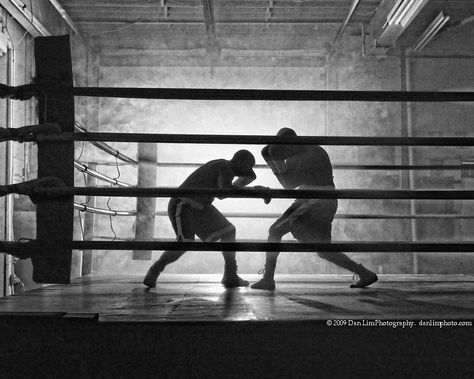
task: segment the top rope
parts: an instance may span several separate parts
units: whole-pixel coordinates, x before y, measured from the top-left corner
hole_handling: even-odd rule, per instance
[[[368,101],[391,102],[407,101],[418,102],[457,102],[474,101],[474,92],[463,92],[395,91],[347,91],[325,90],[275,90],[241,89],[228,89],[150,88],[111,87],[68,87],[63,90],[72,91],[73,96],[103,97],[157,99],[196,100],[231,100],[236,101],[241,100],[284,101]],[[7,86],[0,83],[0,97],[22,100],[26,100],[34,96],[38,96],[42,91],[47,92],[52,90],[57,91],[60,86],[55,83],[47,83],[43,81],[16,87]]]
[[[423,102],[449,102],[474,101],[474,92],[442,92],[388,91],[345,91],[323,90],[263,90],[241,89],[200,89],[178,88],[138,88],[116,87],[74,87],[72,91],[74,96],[105,97],[154,99],[208,100],[251,100],[274,101],[369,101],[392,102],[404,101]]]

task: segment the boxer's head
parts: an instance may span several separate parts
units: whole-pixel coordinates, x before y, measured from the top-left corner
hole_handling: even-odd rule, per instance
[[[290,156],[297,154],[301,150],[301,146],[297,145],[270,145],[269,150],[270,154],[274,159],[281,160],[285,159]],[[277,132],[277,136],[286,137],[293,137],[297,136],[296,132],[290,128],[284,127]]]
[[[285,127],[283,128],[282,128],[277,132],[277,136],[297,136],[296,132],[293,129]]]
[[[253,168],[255,164],[255,159],[252,153],[247,150],[240,150],[236,152],[231,160],[232,169],[237,176],[255,177],[255,172],[254,174]]]

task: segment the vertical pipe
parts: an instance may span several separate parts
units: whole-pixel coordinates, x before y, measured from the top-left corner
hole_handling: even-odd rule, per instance
[[[362,35],[361,42],[361,54],[363,58],[367,58],[366,49],[365,26],[363,22],[360,23],[361,31],[361,37]]]
[[[87,85],[97,87],[100,85],[99,80],[99,55],[95,48],[91,46],[86,55],[86,75]],[[90,131],[98,131],[99,121],[99,99],[97,98],[87,97],[86,117],[87,125]],[[82,255],[82,276],[93,274],[94,268],[94,260],[96,257],[91,250],[83,250]],[[84,217],[84,240],[93,240],[95,223],[95,214],[90,212],[85,212]],[[86,177],[86,186],[97,186],[97,180],[91,176]],[[91,197],[88,206],[95,206],[97,199],[96,197]],[[95,161],[96,155],[96,148],[91,151]],[[91,168],[96,169],[96,165],[90,165]]]
[[[412,104],[410,101],[407,105],[407,127],[408,137],[413,137],[413,121]],[[411,62],[410,58],[406,58],[405,61],[406,83],[406,90],[411,92]],[[411,227],[412,241],[415,242],[417,241],[417,219],[411,219]],[[418,255],[415,251],[413,254],[413,274],[419,274],[418,259]],[[408,165],[414,165],[414,147],[409,145],[408,150]],[[414,170],[409,170],[409,178],[410,190],[415,190],[415,174]],[[410,212],[413,216],[416,214],[416,203],[414,199],[410,199]]]
[[[325,136],[328,136],[329,110],[329,103],[328,101],[324,101],[324,126]],[[330,60],[328,59],[326,60],[325,73],[325,90],[329,90],[330,84]],[[328,261],[323,259],[324,263],[324,274],[328,274]]]
[[[328,136],[328,132],[329,112],[329,102],[325,100],[324,104],[325,116],[324,120],[325,132],[325,136]],[[325,72],[325,90],[329,90],[329,83],[330,77],[329,70],[330,64],[329,59],[326,63]]]
[[[13,233],[13,194],[5,196],[5,241],[13,241],[14,238]],[[6,184],[13,184],[13,148],[14,146],[12,141],[8,141],[6,144]],[[15,51],[13,45],[7,52],[8,59],[7,78],[7,82],[9,86],[15,86]],[[13,269],[13,257],[10,255],[6,255],[5,280],[5,295],[10,295],[14,293],[13,288],[10,284],[10,280],[9,279]],[[8,128],[12,128],[14,124],[13,101],[14,100],[8,99],[6,108],[7,126]]]
[[[401,102],[401,137],[409,137],[408,126],[408,103],[404,101],[405,102]],[[401,91],[407,91],[407,87],[406,56],[403,50],[400,57],[400,65],[401,87]],[[401,170],[401,188],[406,189],[410,188],[410,180],[409,171],[405,170]],[[409,161],[409,153],[408,146],[401,146],[401,165],[408,165]]]
[[[83,273],[83,250],[77,250],[76,253],[76,257],[78,257],[77,264],[77,270],[73,273],[79,277],[83,276],[82,271]],[[80,211],[78,211],[78,217],[77,217],[79,225],[81,231],[84,231],[84,221],[82,217],[80,217]],[[81,240],[84,241],[85,240],[84,235],[82,232],[81,236]],[[74,255],[74,250],[73,252],[73,257]]]
[[[83,222],[84,240],[93,240],[94,228],[95,214],[90,212],[85,212]],[[92,250],[82,250],[82,260],[81,275],[83,276],[92,274],[93,270],[93,257]],[[97,179],[91,176],[87,176],[85,185],[94,187],[97,186]],[[91,197],[88,206],[96,206],[96,197]],[[97,166],[94,164],[90,164],[89,167],[96,169]]]
[[[401,131],[402,137],[413,137],[412,107],[410,102],[402,102],[402,118],[401,116],[402,126]],[[405,51],[403,51],[401,55],[400,65],[401,73],[401,86],[402,91],[411,91],[410,60],[406,56]],[[407,188],[411,190],[415,190],[415,175],[414,170],[402,171],[402,188]],[[402,165],[414,165],[414,154],[412,145],[407,147],[402,147]],[[413,243],[417,240],[417,228],[416,219],[411,219],[410,221],[411,239]],[[418,256],[416,252],[412,255],[413,259],[412,264],[414,274],[419,273],[418,262]],[[416,215],[416,204],[414,199],[410,199],[410,215]]]

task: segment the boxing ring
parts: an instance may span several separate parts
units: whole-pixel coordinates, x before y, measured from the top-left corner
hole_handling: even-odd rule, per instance
[[[128,357],[141,367],[140,352],[151,350],[167,362],[176,364],[183,351],[187,351],[185,366],[171,366],[174,374],[210,375],[211,369],[204,366],[203,361],[221,362],[222,367],[212,367],[212,373],[229,374],[223,367],[227,364],[247,374],[266,374],[261,368],[271,365],[283,376],[294,374],[303,357],[316,360],[320,368],[329,368],[334,375],[345,363],[350,364],[360,349],[373,357],[389,352],[395,347],[406,352],[401,358],[390,361],[385,369],[394,371],[420,352],[422,338],[429,337],[431,343],[423,347],[425,355],[438,354],[442,345],[444,357],[455,363],[466,359],[472,345],[471,328],[420,328],[384,327],[350,328],[348,322],[371,320],[472,320],[474,312],[472,299],[474,275],[380,275],[380,280],[372,287],[356,290],[347,288],[349,275],[276,275],[278,290],[274,292],[253,290],[247,288],[223,289],[216,275],[186,275],[162,274],[158,288],[147,291],[137,276],[83,277],[70,281],[72,250],[128,250],[136,252],[163,250],[262,252],[275,251],[314,254],[318,251],[380,253],[474,253],[474,240],[451,242],[360,241],[321,243],[267,243],[263,241],[211,242],[177,242],[161,239],[126,241],[73,240],[74,210],[118,217],[136,217],[139,212],[104,209],[74,202],[74,196],[136,197],[140,199],[207,194],[232,198],[270,198],[403,199],[453,199],[474,200],[474,190],[380,190],[358,189],[319,190],[191,189],[161,187],[147,188],[134,186],[110,177],[74,158],[74,141],[88,141],[126,165],[139,165],[138,161],[109,146],[107,142],[218,144],[266,144],[366,146],[474,146],[474,137],[281,137],[257,135],[143,134],[89,132],[74,120],[74,98],[79,96],[187,100],[442,102],[473,102],[473,92],[316,91],[123,88],[79,88],[73,86],[69,40],[66,36],[35,39],[36,78],[24,97],[37,96],[39,104],[39,124],[52,123],[60,126],[61,132],[38,138],[38,178],[57,177],[62,184],[22,192],[37,200],[37,236],[36,240],[0,242],[1,251],[23,258],[32,257],[34,281],[51,285],[0,300],[0,320],[10,348],[22,350],[24,356],[39,362],[72,359],[71,372],[88,373],[87,362],[111,366],[107,374],[120,376],[125,366],[116,356],[126,349]],[[470,163],[459,165],[334,165],[334,169],[375,170],[466,170],[474,167]],[[473,214],[337,214],[336,218],[359,219],[473,219]],[[116,187],[74,187],[74,169]],[[249,212],[223,213],[230,217],[276,217],[280,214],[259,215]],[[153,167],[198,166],[194,163],[180,164],[160,162]],[[32,336],[26,347],[18,341],[18,333]],[[423,368],[426,375],[439,373],[436,365]],[[148,217],[167,215],[152,208]],[[348,355],[341,354],[340,345],[354,351]],[[3,357],[11,357],[11,351],[1,346]],[[18,96],[19,88],[12,88],[12,97]],[[272,346],[265,352],[261,346]],[[274,361],[279,356],[288,360]],[[216,351],[224,352],[217,359]]]
[[[435,102],[459,102],[474,101],[474,94],[469,92],[431,92],[263,90],[133,88],[103,88],[73,87],[71,61],[68,39],[64,37],[38,38],[35,43],[35,51],[37,78],[33,84],[27,86],[28,97],[37,96],[39,103],[39,124],[53,123],[60,126],[62,132],[44,136],[38,143],[38,178],[53,176],[62,180],[64,185],[38,189],[34,195],[41,199],[37,204],[37,239],[24,242],[5,241],[1,243],[2,250],[16,256],[33,258],[33,280],[42,283],[69,284],[72,250],[131,250],[135,251],[168,250],[261,252],[268,251],[295,252],[313,254],[318,251],[339,252],[418,253],[423,252],[474,253],[474,241],[451,242],[359,241],[323,243],[267,243],[263,241],[241,241],[233,243],[211,242],[174,242],[159,239],[127,241],[87,241],[73,240],[73,210],[112,216],[137,216],[139,212],[104,209],[74,202],[74,196],[138,197],[138,199],[209,194],[231,198],[262,198],[266,196],[285,199],[308,198],[367,199],[465,199],[474,200],[474,190],[380,190],[358,189],[317,190],[189,189],[162,187],[146,188],[134,186],[107,176],[81,162],[74,160],[74,142],[87,141],[119,160],[122,164],[139,165],[138,161],[126,156],[105,142],[199,144],[270,144],[356,146],[474,146],[474,137],[382,137],[326,136],[282,137],[255,135],[159,134],[141,134],[90,132],[74,120],[74,97],[101,97],[188,100],[319,101]],[[333,169],[374,170],[471,170],[474,166],[472,163],[459,165],[335,165]],[[474,215],[404,214],[337,214],[335,218],[362,219],[381,219],[474,218]],[[74,187],[74,169],[117,187]],[[232,217],[278,217],[277,213],[263,215],[241,212],[226,215]],[[155,167],[196,166],[192,163],[178,164],[156,162]],[[166,212],[154,211],[149,216],[164,216]],[[468,309],[456,315],[466,317],[472,309]],[[472,277],[464,276],[462,280],[471,281]]]

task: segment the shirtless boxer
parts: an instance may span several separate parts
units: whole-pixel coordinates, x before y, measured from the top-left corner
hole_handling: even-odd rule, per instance
[[[282,186],[286,189],[334,189],[332,166],[327,152],[321,146],[297,145],[270,145],[263,148],[262,155]],[[299,242],[307,243],[324,242],[331,242],[331,234],[332,222],[337,209],[337,199],[297,199],[270,228],[268,242],[281,242],[282,237],[290,231]],[[337,252],[319,252],[318,256],[331,262],[358,275],[359,279],[357,283],[351,285],[351,288],[360,288],[365,287],[377,281],[377,275],[360,264],[356,263],[343,253]],[[256,289],[275,290],[274,273],[279,252],[267,252],[264,274],[263,278],[250,287]],[[276,136],[297,136],[293,129],[282,127]]]
[[[168,207],[168,214],[177,237],[177,241],[193,241],[196,234],[202,241],[211,242],[219,240],[223,242],[235,242],[236,229],[212,204],[215,196],[209,195],[194,196],[177,198],[171,198]],[[227,189],[244,187],[256,179],[253,169],[255,162],[254,156],[248,150],[240,150],[229,160],[221,159],[213,160],[201,166],[188,177],[179,188],[204,188]],[[155,287],[158,277],[167,265],[179,259],[186,251],[165,251],[158,260],[150,268],[144,279],[143,283],[149,287]],[[248,286],[249,283],[238,276],[235,256],[235,252],[222,252],[225,263],[224,273],[221,283],[228,288],[243,286]],[[257,186],[252,188],[262,189],[266,187]]]

